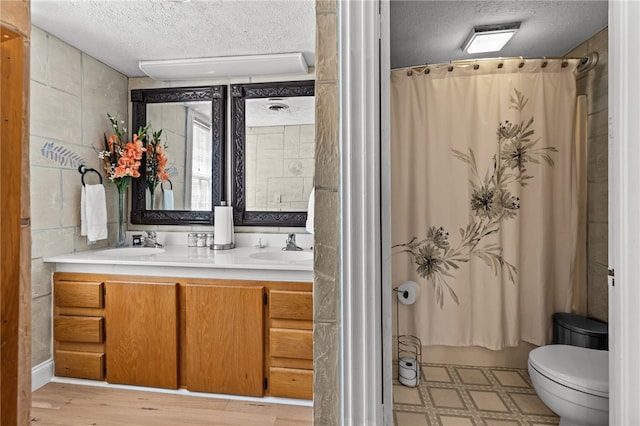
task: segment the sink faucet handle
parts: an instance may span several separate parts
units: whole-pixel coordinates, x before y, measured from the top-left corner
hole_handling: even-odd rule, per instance
[[[155,239],[156,237],[156,232],[154,231],[145,231],[147,235],[148,239],[149,238]]]

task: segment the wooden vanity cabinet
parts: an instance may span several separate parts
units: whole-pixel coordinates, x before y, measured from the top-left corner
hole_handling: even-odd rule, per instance
[[[185,313],[186,379],[187,390],[227,394],[254,396],[262,396],[264,391],[264,346],[263,327],[264,305],[264,286],[254,285],[250,282],[238,282],[228,285],[206,284],[187,284],[185,289],[186,295]]]
[[[293,291],[277,289],[272,289],[269,293],[269,316],[268,341],[269,363],[268,394],[272,396],[305,399],[313,399],[313,299],[311,291]]]
[[[313,311],[312,284],[307,282],[288,282],[145,277],[58,272],[54,274],[55,295],[54,326],[56,375],[107,381],[113,383],[176,389],[180,386],[191,391],[252,396],[273,396],[303,399],[313,399]]]
[[[106,335],[107,366],[106,381],[111,383],[178,389],[178,283],[167,282],[106,281]]]
[[[81,276],[70,276],[66,279],[60,279],[54,278],[54,344],[55,372],[56,376],[81,378],[96,380],[104,380],[105,375],[104,312],[104,283],[100,281],[88,280]]]

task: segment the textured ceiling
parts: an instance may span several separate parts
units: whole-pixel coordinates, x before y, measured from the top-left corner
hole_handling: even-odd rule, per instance
[[[408,66],[430,64],[482,57],[508,57],[512,56],[535,57],[551,57],[563,55],[608,25],[608,5],[606,1],[580,1],[576,0],[554,1],[545,0],[531,1],[506,0],[500,1],[408,1],[391,0],[391,67],[396,68]],[[475,25],[502,24],[521,21],[520,29],[502,51],[475,55],[465,54],[460,48]]]
[[[138,67],[138,61],[296,52],[302,52],[308,64],[313,67],[315,60],[315,0],[31,0],[32,23],[130,77],[143,76]],[[391,0],[391,68],[472,58],[459,49],[473,26],[521,21],[521,29],[502,51],[490,56],[550,57],[562,55],[607,26],[607,1],[554,0],[523,1],[515,0],[491,1],[471,0],[463,1]]]
[[[260,1],[198,0],[186,1],[158,0],[31,0],[32,23],[130,77],[145,75],[138,69],[138,60],[177,59],[279,53],[302,52],[309,66],[313,66],[315,53],[315,0]]]

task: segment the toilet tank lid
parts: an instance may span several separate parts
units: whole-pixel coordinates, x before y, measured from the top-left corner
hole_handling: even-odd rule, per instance
[[[555,381],[564,385],[587,393],[604,397],[608,397],[609,387],[608,366],[608,351],[565,345],[547,345],[532,350],[529,354],[529,363],[542,374]]]
[[[575,314],[571,313],[553,313],[553,321],[572,331],[592,336],[603,337],[608,334],[608,327],[607,323]]]

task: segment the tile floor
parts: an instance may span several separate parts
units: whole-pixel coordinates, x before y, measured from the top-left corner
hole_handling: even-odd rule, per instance
[[[414,388],[404,386],[394,380],[394,426],[518,426],[557,425],[559,421],[558,417],[544,405],[535,393],[526,369],[517,369],[497,367],[481,367],[435,364],[422,364],[423,375],[418,386]]]

